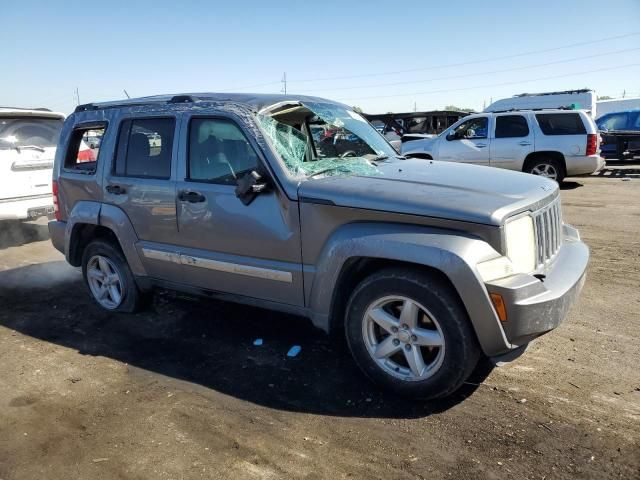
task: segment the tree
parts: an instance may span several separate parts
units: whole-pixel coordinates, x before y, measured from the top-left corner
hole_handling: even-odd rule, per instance
[[[597,100],[607,100],[612,99],[612,97],[605,95],[603,96],[599,96],[598,95]]]

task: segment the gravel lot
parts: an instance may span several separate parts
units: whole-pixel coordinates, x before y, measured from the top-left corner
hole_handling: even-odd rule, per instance
[[[163,293],[157,295],[149,311],[133,316],[113,316],[94,306],[81,283],[79,271],[67,265],[48,242],[45,222],[0,227],[0,479],[161,479],[208,478],[261,479],[290,478],[595,478],[640,478],[640,177],[640,169],[610,169],[599,177],[569,179],[562,192],[565,220],[579,228],[593,255],[581,300],[562,327],[533,343],[523,358],[496,370],[443,403],[408,402],[381,393],[367,383],[344,351],[299,319],[256,309]],[[296,359],[285,355],[294,343],[303,347]],[[265,339],[262,346],[252,345],[257,337]]]

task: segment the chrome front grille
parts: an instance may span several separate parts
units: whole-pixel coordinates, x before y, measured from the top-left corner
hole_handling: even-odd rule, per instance
[[[562,245],[562,215],[560,197],[558,197],[541,209],[533,213],[534,224],[536,240],[536,268],[543,267],[553,259]]]

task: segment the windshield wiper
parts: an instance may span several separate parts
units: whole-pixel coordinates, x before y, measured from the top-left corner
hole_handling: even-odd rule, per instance
[[[27,145],[17,146],[17,145],[12,148],[14,148],[20,153],[22,149],[35,150],[39,151],[40,153],[45,152],[45,149],[41,147],[34,145]]]

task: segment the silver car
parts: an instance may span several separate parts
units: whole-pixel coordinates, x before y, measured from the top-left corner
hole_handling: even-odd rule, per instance
[[[81,266],[88,290],[100,307],[115,312],[134,312],[157,286],[298,314],[326,332],[343,332],[357,364],[375,383],[400,394],[426,398],[446,397],[460,387],[483,357],[502,362],[519,356],[530,341],[560,325],[581,290],[589,255],[576,230],[563,222],[558,185],[549,179],[488,167],[401,158],[378,131],[348,106],[320,98],[302,96],[205,93],[151,97],[79,106],[64,124],[54,166],[56,217],[49,225],[52,241],[73,266]],[[101,148],[95,162],[81,162],[76,158],[80,142],[87,129],[101,134]]]

